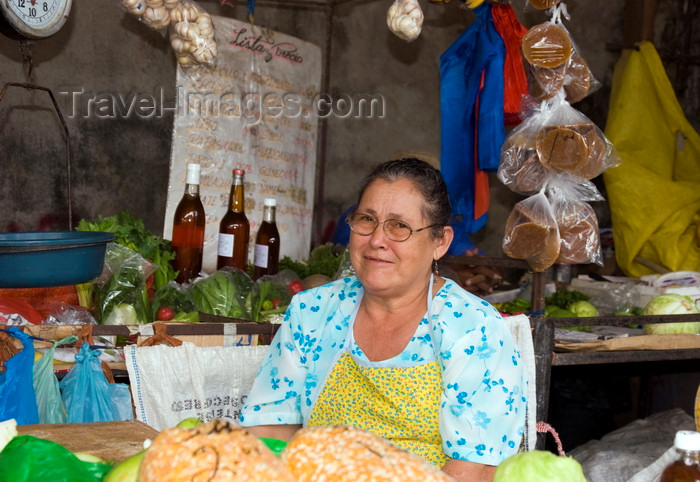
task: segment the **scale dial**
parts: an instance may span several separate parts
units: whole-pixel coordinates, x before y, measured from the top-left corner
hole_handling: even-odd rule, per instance
[[[56,33],[65,24],[71,9],[72,0],[0,0],[0,11],[8,24],[22,37],[33,39],[44,39]]]

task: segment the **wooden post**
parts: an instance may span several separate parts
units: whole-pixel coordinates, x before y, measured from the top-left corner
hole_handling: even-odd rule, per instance
[[[536,374],[536,397],[537,401],[536,422],[547,422],[551,373],[554,333],[554,325],[552,321],[543,317],[534,317],[530,319],[533,330],[533,336],[535,356]],[[546,441],[546,433],[537,434],[537,438],[536,449],[544,449]]]
[[[654,42],[654,23],[657,7],[657,0],[625,0],[624,15],[623,40],[623,48],[633,48],[637,42],[646,41]]]

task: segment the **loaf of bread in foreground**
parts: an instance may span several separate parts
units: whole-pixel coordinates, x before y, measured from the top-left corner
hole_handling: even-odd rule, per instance
[[[398,482],[417,481],[426,482],[446,482],[453,480],[436,467],[420,457],[394,445],[382,438],[367,431],[349,426],[306,427],[300,430],[285,448],[281,455],[282,461],[297,480],[310,482],[319,481],[358,482],[362,481],[385,482],[393,481]]]
[[[222,420],[215,420],[189,429],[183,428],[167,428],[155,437],[151,446],[147,449],[139,469],[139,482],[184,481],[268,481],[291,482],[295,480],[274,453],[258,438],[251,434],[245,429]]]

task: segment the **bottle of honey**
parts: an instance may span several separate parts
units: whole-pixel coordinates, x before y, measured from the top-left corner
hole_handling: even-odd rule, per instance
[[[266,198],[264,202],[263,219],[256,236],[254,251],[254,264],[253,277],[256,281],[260,276],[277,274],[278,270],[280,247],[280,238],[275,219],[276,215],[276,199]]]
[[[202,268],[202,263],[205,227],[206,222],[204,209],[199,195],[200,165],[195,163],[188,163],[187,170],[185,192],[177,207],[173,218],[172,247],[176,257],[172,261],[173,268],[178,272],[176,279],[177,283],[185,283],[198,276]]]
[[[245,172],[239,169],[234,169],[232,186],[230,193],[228,210],[220,222],[217,256],[217,269],[228,267],[235,267],[245,272],[247,270],[250,229],[250,225],[245,213],[244,200],[244,187],[243,180]]]

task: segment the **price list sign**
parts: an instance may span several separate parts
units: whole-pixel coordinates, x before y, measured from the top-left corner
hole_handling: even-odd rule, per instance
[[[261,221],[264,198],[275,198],[277,202],[277,221],[281,242],[280,256],[302,259],[307,257],[310,250],[316,165],[316,143],[318,132],[318,117],[315,108],[321,81],[321,51],[318,46],[284,34],[233,19],[213,16],[218,53],[212,64],[177,69],[177,102],[172,141],[169,185],[164,226],[164,238],[171,239],[173,214],[184,191],[187,163],[197,163],[201,165],[200,192],[207,220],[205,235],[203,270],[211,274],[216,268],[219,223],[227,209],[233,169],[244,169],[245,210],[251,226],[250,261],[256,232]]]

